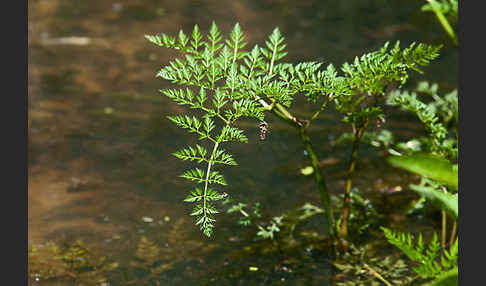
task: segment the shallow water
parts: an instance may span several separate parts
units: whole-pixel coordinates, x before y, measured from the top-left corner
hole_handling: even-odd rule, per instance
[[[420,13],[421,1],[294,1],[280,0],[250,1],[163,1],[151,0],[101,1],[47,0],[29,2],[29,83],[28,239],[30,244],[41,244],[51,241],[66,243],[80,239],[128,269],[142,235],[162,246],[160,258],[166,268],[149,285],[196,285],[214,284],[219,285],[328,285],[331,273],[325,251],[316,257],[303,254],[267,255],[238,252],[243,246],[251,244],[253,232],[235,224],[232,217],[219,215],[214,238],[208,239],[202,236],[188,215],[188,208],[182,201],[191,185],[178,177],[188,165],[169,155],[182,146],[194,142],[193,138],[175,127],[166,119],[166,115],[186,112],[159,94],[158,90],[169,86],[165,81],[154,78],[158,69],[177,54],[152,45],[142,36],[162,32],[175,34],[181,28],[189,32],[196,23],[205,33],[213,19],[226,34],[239,21],[251,45],[263,42],[277,25],[288,42],[289,61],[320,60],[338,65],[364,52],[380,47],[386,41],[401,40],[403,46],[413,40],[436,44],[447,42],[447,37],[432,14]],[[224,171],[231,188],[227,191],[234,199],[262,203],[262,213],[269,218],[306,202],[319,203],[319,195],[311,178],[299,175],[299,169],[307,165],[301,144],[293,130],[285,128],[273,118],[267,118],[272,128],[267,140],[259,142],[257,122],[246,122],[249,144],[232,146],[240,167]],[[339,125],[340,117],[328,113],[309,131],[319,156],[338,162],[325,169],[330,189],[336,194],[343,190],[345,160],[350,150],[343,148],[330,148],[328,142],[344,131]],[[405,182],[409,176],[390,168],[376,156],[375,149],[363,148],[364,159],[355,182],[361,191],[380,201],[379,191]],[[457,50],[446,44],[439,61],[425,69],[427,79],[438,82],[446,91],[457,86]],[[405,137],[421,131],[419,125],[398,120],[390,122],[391,129]],[[111,285],[125,285],[123,274],[112,276]],[[72,285],[65,281],[44,282],[40,285]],[[146,274],[127,271],[130,280]],[[284,262],[293,256],[300,257],[299,264]],[[324,229],[320,220],[315,220],[314,230]],[[291,271],[283,270],[282,265],[298,265]],[[410,86],[423,77],[412,76]],[[307,105],[303,107],[295,114],[306,114]],[[259,267],[259,271],[248,271],[250,265]]]

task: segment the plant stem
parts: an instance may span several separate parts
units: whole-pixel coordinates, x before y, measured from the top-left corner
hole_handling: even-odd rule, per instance
[[[241,208],[239,210],[241,214],[245,216],[245,217],[249,217],[249,214]]]
[[[306,128],[308,125],[304,124],[290,113],[285,107],[278,103],[272,103],[277,110],[271,108],[272,113],[284,121],[288,123],[292,126],[297,128],[301,140],[307,153],[314,171],[314,175],[320,195],[321,199],[321,203],[325,211],[327,217],[329,236],[330,234],[331,239],[335,239],[335,235],[334,228],[335,224],[333,212],[330,203],[330,199],[329,192],[327,188],[326,181],[324,176],[319,165],[319,161],[317,156],[313,148],[309,137],[306,133]]]
[[[302,127],[303,125],[300,121],[289,112],[285,107],[278,103],[276,103],[275,106],[277,109],[284,117],[283,119],[287,120],[285,121],[290,121],[294,127]]]
[[[214,157],[214,155],[218,147],[222,136],[220,136],[220,138],[215,144],[212,152],[209,158],[208,165],[206,173],[205,185],[203,195],[203,216],[206,217],[207,210],[206,207],[206,196],[207,192],[208,184],[209,177]]]
[[[449,245],[452,245],[454,243],[456,234],[457,224],[455,220],[452,227],[452,229],[450,237]]]
[[[441,243],[442,247],[445,247],[446,245],[446,225],[447,221],[446,218],[446,214],[444,210],[442,210],[442,222],[441,239]]]
[[[388,286],[393,286],[392,284],[385,279],[377,272],[375,270],[365,263],[364,266],[370,273],[370,274],[374,276],[384,283]]]
[[[441,246],[444,247],[446,246],[446,227],[447,221],[445,209],[444,211],[443,209],[441,213],[442,217],[442,222],[441,239]],[[446,193],[447,193],[446,189],[444,188],[442,188],[443,192]]]
[[[319,192],[320,192],[321,202],[325,211],[327,215],[329,234],[333,239],[335,235],[334,232],[334,217],[332,209],[330,203],[330,199],[329,192],[327,188],[325,179],[320,168],[318,158],[314,151],[309,137],[306,133],[304,127],[299,127],[299,134],[302,142],[308,154],[311,164],[314,169],[314,176],[317,183]]]
[[[324,111],[327,107],[327,106],[332,99],[333,94],[332,92],[329,96],[329,98],[324,101],[321,106],[319,110],[314,113],[311,118],[307,121],[306,126],[307,128],[310,124],[310,123],[318,117],[322,111]]]
[[[458,44],[458,40],[455,33],[454,32],[447,19],[438,7],[438,3],[434,0],[426,0],[430,3],[435,14],[444,29],[451,38],[453,42],[456,47]]]
[[[341,227],[339,235],[342,243],[348,234],[348,221],[351,209],[351,196],[352,180],[352,176],[354,173],[357,161],[358,151],[362,136],[367,125],[366,123],[360,127],[356,130],[354,123],[353,125],[354,137],[352,147],[351,155],[347,172],[345,193],[343,203],[342,213],[341,220]]]

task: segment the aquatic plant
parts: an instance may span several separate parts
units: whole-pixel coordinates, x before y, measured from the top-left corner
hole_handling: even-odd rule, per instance
[[[459,117],[458,106],[458,91],[454,90],[442,96],[438,94],[438,84],[424,81],[419,83],[414,92],[396,90],[391,93],[387,100],[388,104],[414,113],[424,126],[428,133],[425,137],[412,139],[408,141],[395,144],[391,142],[388,147],[392,155],[387,159],[390,164],[421,176],[421,181],[419,185],[411,184],[409,188],[422,196],[422,200],[430,201],[437,207],[442,210],[442,219],[441,240],[440,244],[436,232],[427,249],[423,245],[421,232],[418,236],[418,240],[414,243],[411,233],[399,233],[384,227],[382,229],[388,242],[400,249],[411,260],[420,265],[412,268],[421,278],[434,278],[430,285],[458,285],[458,267],[457,263],[458,253],[457,220],[458,214],[458,121]],[[455,33],[445,15],[457,22],[458,8],[458,0],[427,0],[428,4],[422,6],[422,11],[431,11],[435,13],[439,21],[456,46],[459,44]],[[447,244],[447,214],[453,221],[452,230]]]
[[[402,84],[406,82],[408,75],[406,71],[410,69],[421,72],[420,67],[428,64],[430,60],[438,56],[438,48],[421,44],[415,47],[414,43],[407,48],[401,51],[397,43],[388,53],[388,43],[379,51],[366,54],[360,57],[356,57],[352,64],[344,63],[342,69],[345,74],[349,87],[353,92],[349,95],[335,99],[336,109],[344,115],[343,121],[351,125],[353,138],[351,154],[348,163],[344,202],[341,218],[339,224],[340,229],[339,233],[343,241],[347,237],[348,229],[347,225],[351,206],[351,199],[352,179],[358,158],[358,152],[362,137],[373,119],[378,120],[378,124],[384,123],[385,119],[382,107],[386,101],[387,89],[391,87],[392,83],[398,82]]]
[[[418,151],[424,151],[451,160],[457,160],[458,150],[457,146],[458,138],[458,97],[457,90],[454,90],[444,96],[440,96],[437,91],[439,87],[435,84],[430,84],[427,82],[420,82],[413,92],[398,90],[391,91],[386,103],[391,106],[396,106],[403,110],[409,111],[415,114],[416,116],[424,126],[428,134],[420,139],[414,138],[422,146],[409,151],[407,148],[402,148],[407,144],[403,144],[399,147],[406,153]],[[421,99],[419,93],[429,98],[429,102],[425,104],[425,99]],[[402,154],[399,151],[394,153]]]
[[[381,227],[388,241],[399,249],[412,261],[419,265],[411,268],[423,278],[431,278],[442,279],[442,274],[453,272],[457,273],[458,244],[458,240],[457,238],[448,250],[442,250],[436,232],[427,246],[425,246],[422,238],[422,234],[419,235],[416,241],[415,241],[410,233],[403,233],[395,232],[387,228]],[[457,285],[457,275],[456,277],[456,281],[455,285]]]
[[[353,63],[344,63],[341,68],[342,76],[331,63],[324,68],[321,62],[303,62],[294,64],[281,61],[286,55],[284,40],[279,29],[275,28],[263,47],[256,45],[250,50],[243,50],[247,43],[239,24],[235,25],[226,41],[213,21],[208,35],[204,37],[196,24],[190,38],[181,30],[176,38],[165,34],[145,36],[149,41],[159,46],[178,50],[184,55],[172,61],[161,69],[157,76],[176,84],[186,86],[185,89],[168,89],[160,91],[176,103],[199,111],[200,116],[178,115],[167,118],[190,133],[197,134],[204,144],[188,147],[174,153],[177,158],[205,164],[205,169],[197,168],[186,171],[182,177],[200,184],[186,197],[185,202],[196,203],[191,215],[196,216],[196,223],[207,237],[212,234],[215,221],[214,215],[219,212],[213,202],[225,198],[225,192],[211,185],[227,186],[224,176],[214,167],[224,165],[233,166],[237,165],[233,155],[222,149],[223,145],[232,142],[249,142],[243,130],[236,126],[241,117],[249,117],[264,123],[265,114],[269,112],[296,129],[310,160],[321,201],[327,220],[331,237],[335,236],[336,224],[324,175],[318,163],[318,159],[306,130],[313,121],[321,115],[330,103],[334,103],[337,110],[344,115],[344,121],[352,126],[354,139],[349,165],[342,217],[340,221],[339,236],[344,239],[347,234],[347,222],[350,206],[351,177],[355,168],[360,140],[373,118],[383,119],[382,105],[388,90],[393,83],[405,84],[410,70],[421,72],[420,68],[438,56],[439,46],[412,43],[409,47],[401,50],[399,42],[391,46],[388,42],[380,49],[355,58]],[[318,110],[309,118],[297,118],[289,111],[295,95],[304,95],[308,101],[318,106]]]
[[[437,95],[438,85],[421,82],[415,90],[433,99],[426,104],[416,92],[401,91],[397,90],[391,93],[388,99],[388,104],[413,112],[422,123],[427,131],[428,135],[421,138],[413,138],[410,142],[415,142],[414,148],[407,148],[408,142],[396,144],[399,151],[393,150],[394,156],[387,159],[393,165],[419,175],[423,178],[420,185],[410,185],[411,188],[429,200],[441,202],[442,214],[442,240],[445,244],[446,211],[450,212],[451,208],[457,198],[452,195],[458,188],[458,171],[457,167],[458,155],[458,98],[457,89],[443,96]],[[454,221],[453,226],[453,234],[458,224]],[[457,217],[457,206],[455,209]]]
[[[422,6],[422,11],[432,11],[436,16],[438,20],[455,45],[458,46],[458,39],[448,19],[446,18],[450,18],[453,22],[457,22],[458,18],[458,0],[427,0],[428,3]]]
[[[350,254],[347,261],[333,262],[333,264],[337,269],[341,271],[341,279],[335,279],[335,285],[342,286],[372,285],[374,286],[385,285],[389,286],[396,285],[409,285],[417,279],[411,274],[408,266],[402,258],[393,258],[390,256],[381,257],[377,256],[369,256],[367,252],[350,247]]]
[[[457,285],[457,278],[458,238],[456,235],[456,222],[458,215],[458,199],[457,194],[454,195],[447,191],[446,185],[451,186],[453,190],[458,188],[458,177],[457,168],[446,160],[439,157],[421,153],[417,153],[412,155],[394,156],[389,158],[389,162],[395,166],[407,170],[425,177],[421,185],[410,185],[410,188],[431,202],[440,209],[442,209],[442,232],[440,244],[436,234],[435,234],[427,249],[425,249],[422,240],[422,234],[419,234],[417,242],[413,242],[411,233],[398,233],[386,228],[382,227],[385,236],[390,243],[400,249],[411,260],[420,264],[418,267],[413,267],[413,270],[423,278],[437,278],[433,281],[440,281],[444,279],[455,281],[452,285]],[[446,243],[446,214],[447,212],[454,221],[450,235],[449,244]]]
[[[119,267],[119,263],[109,260],[89,247],[82,240],[77,240],[64,246],[51,242],[41,245],[30,244],[28,250],[29,281],[34,285],[38,283],[44,283],[55,280],[66,283],[76,285],[81,282],[84,285],[99,285],[109,282],[109,273]]]
[[[409,259],[420,264],[412,269],[423,278],[435,278],[431,285],[457,285],[458,277],[458,268],[457,264],[458,250],[457,224],[458,210],[458,170],[457,166],[458,154],[457,142],[458,138],[458,97],[456,89],[445,96],[437,96],[438,85],[422,82],[415,90],[431,97],[432,101],[425,103],[421,100],[417,93],[405,91],[395,91],[390,95],[388,103],[393,106],[399,106],[403,109],[413,112],[423,124],[428,133],[426,137],[412,140],[419,142],[413,150],[404,148],[407,144],[401,144],[401,152],[393,151],[394,155],[387,158],[389,164],[421,176],[421,181],[419,185],[411,184],[410,188],[442,211],[441,243],[435,234],[426,251],[422,241],[422,236],[420,233],[417,242],[413,242],[410,233],[398,233],[386,228],[382,228],[387,240],[407,255]],[[447,242],[447,215],[454,220],[448,243]]]
[[[209,245],[197,240],[193,241],[188,239],[183,217],[170,224],[169,229],[164,229],[164,238],[162,242],[160,235],[137,235],[138,244],[134,247],[125,247],[121,257],[119,252],[112,252],[116,247],[110,250],[105,247],[100,248],[89,245],[81,240],[61,242],[50,242],[42,244],[29,244],[28,253],[28,265],[29,285],[87,285],[91,286],[122,285],[159,285],[164,273],[174,268],[177,264],[187,260],[196,251],[200,253],[207,253],[213,249],[215,245]],[[121,241],[120,235],[116,240]]]

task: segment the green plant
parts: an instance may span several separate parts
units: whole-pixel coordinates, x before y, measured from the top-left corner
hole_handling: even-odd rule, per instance
[[[198,217],[196,223],[207,236],[211,235],[215,223],[214,214],[218,213],[216,207],[210,202],[222,199],[222,195],[208,186],[212,184],[227,185],[221,173],[213,169],[217,164],[233,166],[237,164],[232,155],[220,148],[226,142],[247,142],[248,140],[241,129],[234,126],[236,121],[244,116],[253,117],[263,121],[263,109],[257,105],[259,97],[251,88],[257,88],[258,82],[253,79],[268,70],[270,75],[274,72],[273,63],[283,54],[275,52],[271,54],[272,60],[269,67],[262,66],[262,55],[270,56],[267,49],[264,54],[256,47],[252,53],[243,53],[242,48],[246,45],[240,26],[236,25],[225,45],[221,43],[222,37],[215,23],[213,23],[206,43],[196,24],[193,31],[191,41],[181,30],[177,43],[175,38],[166,35],[158,36],[146,36],[148,40],[158,45],[180,50],[186,54],[185,59],[177,59],[161,70],[157,75],[176,84],[200,87],[196,96],[191,89],[169,89],[162,91],[165,95],[181,105],[187,105],[191,108],[201,110],[204,114],[201,119],[195,116],[170,116],[169,119],[179,126],[199,135],[199,139],[209,141],[207,145],[212,145],[212,151],[208,152],[206,148],[200,145],[183,149],[173,154],[178,158],[207,164],[206,171],[197,168],[186,171],[181,177],[204,184],[203,188],[197,187],[184,201],[197,203],[191,215]],[[217,127],[215,119],[222,121],[223,125],[216,136],[212,131]],[[274,35],[275,50],[278,45],[275,41],[280,41],[277,29]],[[245,61],[245,65],[237,66],[239,60]]]
[[[420,233],[417,243],[412,242],[411,234],[396,233],[386,228],[382,228],[388,241],[400,249],[413,261],[420,263],[420,266],[412,268],[415,272],[425,278],[435,278],[431,285],[457,285],[457,272],[458,238],[456,238],[456,220],[458,216],[458,196],[452,192],[458,190],[458,172],[457,165],[450,162],[449,159],[457,161],[457,93],[452,93],[445,99],[435,96],[433,102],[426,104],[419,100],[416,94],[402,93],[398,92],[389,98],[391,104],[400,106],[415,113],[429,132],[427,140],[422,140],[429,153],[404,150],[407,154],[389,157],[388,162],[394,166],[422,176],[422,181],[420,185],[411,184],[410,188],[442,210],[442,232],[440,244],[436,234],[425,251]],[[446,246],[446,212],[454,221],[449,242],[451,249],[442,251]],[[422,90],[434,95],[435,88],[431,88],[427,85],[422,84]],[[455,133],[455,137],[448,138],[445,136]],[[452,133],[445,126],[455,128]],[[440,256],[440,265],[437,261]]]
[[[414,141],[421,142],[413,148],[407,148],[407,144],[401,144],[398,148],[402,149],[405,153],[409,153],[417,151],[422,151],[433,154],[446,159],[453,160],[457,160],[458,151],[457,147],[458,137],[458,100],[457,89],[443,96],[437,95],[438,86],[435,84],[431,85],[427,82],[420,82],[414,92],[396,90],[391,92],[387,100],[387,104],[391,106],[397,106],[403,110],[409,111],[415,114],[424,126],[429,135]],[[421,99],[420,94],[428,97],[433,100],[425,104],[425,99]],[[395,151],[394,153],[401,153]]]
[[[256,239],[273,239],[279,233],[293,240],[293,233],[297,225],[318,214],[324,213],[324,210],[314,205],[307,203],[294,209],[288,210],[280,215],[273,217],[267,222],[261,222],[262,217],[259,211],[260,205],[258,202],[253,207],[253,212],[246,210],[247,204],[239,202],[239,203],[231,205],[227,211],[227,213],[237,213],[241,215],[238,221],[238,223],[244,226],[254,225],[259,231],[255,234]]]
[[[398,233],[386,228],[382,227],[385,236],[389,242],[397,247],[413,261],[420,264],[412,269],[423,278],[435,278],[429,285],[458,285],[458,268],[457,264],[458,250],[458,240],[456,233],[458,210],[458,195],[453,193],[458,190],[458,157],[458,92],[454,90],[443,96],[438,95],[438,85],[424,81],[419,83],[414,92],[396,90],[391,93],[387,101],[389,105],[396,106],[415,114],[425,127],[428,133],[426,137],[418,138],[396,144],[395,149],[389,148],[390,153],[395,155],[388,158],[389,164],[422,176],[420,185],[411,184],[410,188],[442,210],[441,244],[435,234],[427,249],[423,245],[421,233],[416,243],[412,241],[411,234]],[[434,12],[442,26],[457,47],[458,40],[446,16],[457,22],[458,6],[458,0],[427,0],[428,4],[422,6],[422,11],[430,11]],[[453,223],[449,243],[450,248],[446,251],[446,213],[453,219]]]
[[[442,158],[430,154],[416,153],[416,154],[401,156],[392,156],[387,159],[393,166],[398,167],[423,176],[421,185],[410,184],[410,188],[422,196],[436,205],[440,209],[442,209],[442,246],[445,246],[446,234],[446,212],[450,215],[454,221],[453,228],[450,238],[450,243],[453,242],[456,232],[456,221],[458,214],[458,199],[457,194],[449,193],[446,185],[450,186],[452,190],[457,190],[458,186],[458,177],[457,166]]]
[[[187,89],[166,89],[161,92],[178,104],[199,110],[199,116],[168,116],[178,126],[198,135],[204,144],[186,148],[173,154],[180,159],[195,161],[199,164],[206,164],[206,170],[195,168],[186,172],[181,176],[204,186],[197,186],[184,201],[196,204],[191,215],[196,216],[196,223],[207,236],[211,236],[215,221],[214,214],[219,213],[212,201],[222,200],[224,193],[216,187],[209,187],[215,184],[227,186],[222,174],[213,168],[222,165],[236,166],[234,156],[220,148],[227,142],[248,142],[243,129],[238,128],[238,122],[243,116],[263,121],[266,112],[270,112],[296,129],[308,155],[329,227],[330,236],[334,237],[335,224],[325,177],[319,165],[319,161],[306,129],[332,102],[344,116],[344,121],[352,126],[354,138],[353,148],[348,170],[348,176],[340,233],[340,237],[346,237],[350,203],[351,178],[356,164],[360,139],[374,116],[383,120],[382,106],[388,90],[394,82],[405,83],[410,70],[421,72],[420,67],[437,57],[440,47],[414,43],[402,50],[398,42],[391,47],[387,42],[381,49],[355,58],[354,62],[342,64],[342,75],[330,64],[322,70],[323,63],[314,62],[289,63],[281,61],[286,56],[284,39],[278,28],[274,29],[264,47],[255,46],[250,50],[243,49],[247,44],[239,24],[235,25],[228,39],[223,42],[221,34],[213,21],[208,35],[204,38],[196,24],[190,38],[180,31],[177,38],[165,34],[145,36],[148,40],[157,45],[181,51],[185,56],[176,59],[160,70],[157,76],[179,85],[185,85]],[[295,95],[304,95],[308,101],[318,106],[318,110],[309,118],[297,118],[289,111]]]
[[[382,107],[386,99],[387,89],[391,87],[391,84],[396,82],[405,83],[408,77],[407,70],[411,69],[421,73],[420,67],[428,64],[430,60],[438,56],[438,47],[427,46],[422,44],[415,46],[414,42],[410,47],[403,50],[399,50],[399,42],[388,52],[388,43],[379,51],[366,54],[359,58],[357,56],[352,64],[344,63],[342,69],[346,76],[349,87],[352,92],[347,96],[340,97],[335,99],[336,109],[344,115],[344,122],[350,124],[353,136],[351,153],[348,166],[343,209],[340,222],[340,234],[341,238],[345,239],[348,232],[348,221],[351,205],[351,199],[352,179],[356,166],[358,158],[358,151],[362,138],[369,126],[371,121],[375,118],[381,122],[385,122],[384,113]]]
[[[427,0],[428,3],[422,6],[422,11],[432,11],[436,16],[438,20],[453,42],[457,47],[458,43],[458,40],[456,35],[447,18],[448,17],[452,19],[452,21],[457,22],[458,16],[458,0]]]
[[[442,250],[436,232],[426,248],[422,238],[422,234],[420,234],[415,242],[411,234],[399,233],[386,228],[382,227],[385,236],[390,243],[398,248],[412,261],[419,265],[411,268],[423,278],[439,278],[443,273],[451,271],[457,271],[458,245],[458,239],[455,240],[454,244],[447,250]]]
[[[417,174],[423,177],[421,186],[411,185],[412,189],[435,203],[439,202],[439,206],[442,210],[442,244],[445,245],[446,220],[446,212],[451,212],[451,207],[455,207],[457,217],[457,196],[450,195],[458,189],[458,165],[453,163],[458,161],[458,97],[456,90],[441,97],[437,95],[438,86],[435,84],[431,85],[426,82],[421,82],[415,90],[431,98],[431,102],[425,103],[416,92],[400,91],[393,91],[388,99],[388,104],[413,112],[423,124],[428,132],[427,136],[396,145],[403,152],[393,151],[397,156],[388,157],[388,161],[395,166]],[[457,226],[455,220],[451,237],[451,243]],[[418,142],[413,148],[407,148],[409,142]]]
[[[453,164],[446,159],[438,156],[421,152],[399,156],[392,156],[388,157],[388,162],[394,166],[401,168],[419,175],[423,176],[440,183],[448,186],[455,190],[458,188],[458,172],[457,165]]]

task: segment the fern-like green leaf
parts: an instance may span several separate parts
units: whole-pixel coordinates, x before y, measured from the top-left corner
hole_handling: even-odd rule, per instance
[[[437,277],[444,271],[449,271],[452,267],[456,267],[458,250],[456,246],[451,247],[448,253],[439,260],[441,253],[441,247],[436,232],[426,248],[425,248],[420,235],[418,241],[414,242],[413,236],[409,233],[405,234],[406,233],[395,232],[385,227],[381,227],[388,242],[400,249],[409,259],[419,264],[419,265],[412,268],[416,273],[425,278]]]
[[[197,144],[196,143],[196,148],[190,147],[182,149],[172,154],[176,157],[182,160],[188,160],[192,161],[196,160],[199,164],[200,163],[207,160],[205,157],[207,150],[203,147]]]
[[[248,142],[248,138],[244,135],[243,130],[238,129],[238,128],[228,126],[224,126],[222,130],[220,139],[222,143],[223,142],[235,141],[239,142],[246,143]]]
[[[337,69],[331,64],[324,67],[322,63],[312,61],[293,64],[284,62],[283,58],[287,55],[285,39],[278,27],[273,30],[263,46],[256,45],[246,51],[246,37],[238,22],[226,38],[213,20],[207,34],[203,34],[197,24],[188,35],[181,30],[175,37],[163,33],[145,36],[148,41],[158,46],[177,50],[181,54],[160,69],[156,76],[169,82],[184,87],[167,89],[160,91],[175,103],[197,111],[197,115],[183,114],[168,116],[169,120],[188,132],[197,134],[199,140],[208,143],[185,148],[175,152],[174,156],[182,160],[194,161],[205,166],[186,171],[182,177],[200,184],[185,200],[196,205],[191,215],[196,216],[196,223],[206,235],[210,236],[214,228],[216,208],[209,203],[219,196],[212,188],[211,184],[227,185],[222,174],[212,169],[217,165],[238,165],[232,155],[222,149],[221,145],[236,142],[248,143],[248,139],[243,129],[238,128],[237,121],[244,117],[264,121],[264,112],[273,108],[290,107],[296,95],[303,95],[312,103],[322,102],[320,113],[332,99],[336,103],[337,110],[344,113],[348,121],[363,121],[373,116],[381,116],[383,111],[377,106],[370,105],[369,94],[375,96],[384,94],[384,89],[390,82],[398,80],[404,82],[410,70],[416,70],[437,56],[438,48],[422,44],[414,45],[401,51],[397,43],[390,51],[387,44],[380,50],[357,57],[352,64],[345,63],[341,69],[344,75],[339,75]],[[206,149],[201,146],[212,146],[212,150]]]

